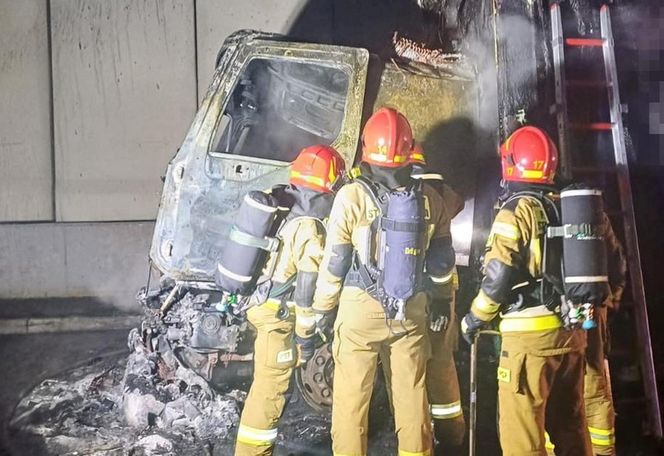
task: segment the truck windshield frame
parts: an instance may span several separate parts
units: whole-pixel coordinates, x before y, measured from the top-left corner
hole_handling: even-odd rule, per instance
[[[336,65],[331,62],[317,60],[288,58],[284,56],[252,56],[245,62],[225,100],[225,105],[218,118],[208,148],[208,155],[217,158],[246,159],[253,162],[262,162],[280,166],[292,162],[301,149],[312,144],[333,145],[342,131],[352,77],[352,69],[347,65]]]

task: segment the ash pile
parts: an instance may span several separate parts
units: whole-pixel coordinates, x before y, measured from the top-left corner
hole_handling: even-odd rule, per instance
[[[119,355],[97,360],[64,373],[58,378],[44,380],[18,403],[9,426],[15,454],[94,454],[125,455],[190,454],[194,455],[229,454],[233,445],[234,429],[239,421],[240,407],[247,393],[236,389],[224,395],[214,392],[204,380],[187,370],[174,371],[166,380],[159,376],[161,362],[157,355],[138,349],[128,355]]]
[[[226,309],[219,310],[216,294],[176,286],[171,283],[162,283],[159,291],[138,293],[145,314],[141,327],[132,330],[128,335],[129,354],[123,351],[100,357],[64,371],[56,377],[44,380],[19,401],[13,413],[9,425],[10,446],[15,454],[55,454],[154,455],[160,454],[225,455],[232,454],[241,411],[252,377],[253,335],[242,318],[237,318]],[[281,422],[275,454],[329,454],[329,409],[316,413],[299,393],[291,395]],[[330,349],[321,349],[325,355],[325,368],[329,371]]]

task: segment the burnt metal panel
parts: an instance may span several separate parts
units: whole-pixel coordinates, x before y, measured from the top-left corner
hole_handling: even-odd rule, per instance
[[[457,254],[457,264],[467,266],[469,261],[473,229],[473,217],[475,205],[476,179],[476,161],[484,133],[480,132],[478,89],[471,77],[462,77],[450,75],[419,73],[388,64],[383,69],[374,106],[374,110],[381,106],[390,106],[396,108],[406,116],[411,124],[415,139],[422,144],[428,164],[431,168],[443,174],[447,183],[465,199],[465,209],[452,220],[452,231],[455,250]]]

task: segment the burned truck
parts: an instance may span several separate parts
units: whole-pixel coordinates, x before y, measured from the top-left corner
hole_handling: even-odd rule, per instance
[[[302,148],[316,143],[331,145],[344,156],[348,170],[359,158],[358,146],[362,123],[378,106],[393,106],[409,118],[416,138],[426,151],[429,165],[446,176],[448,183],[466,198],[465,210],[454,219],[452,228],[458,265],[467,266],[470,262],[475,205],[475,178],[473,161],[482,141],[475,120],[479,117],[480,93],[473,69],[460,55],[425,52],[412,42],[395,37],[396,57],[387,62],[361,48],[290,42],[281,36],[243,30],[228,37],[218,55],[214,78],[183,143],[168,166],[150,252],[151,263],[160,274],[159,285],[149,285],[138,295],[146,316],[134,342],[159,355],[165,366],[185,366],[218,387],[238,376],[251,377],[253,331],[214,282],[214,273],[240,204],[246,192],[288,182],[289,166]],[[330,405],[333,364],[328,346],[321,343],[312,361],[296,371],[297,384],[305,400],[317,409]]]

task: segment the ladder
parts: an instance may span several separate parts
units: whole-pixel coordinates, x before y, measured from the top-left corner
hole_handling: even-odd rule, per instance
[[[633,312],[638,345],[634,347],[638,352],[649,428],[652,435],[660,440],[663,435],[659,400],[639,250],[622,115],[609,7],[604,4],[600,9],[600,37],[564,38],[560,4],[554,3],[550,7],[551,19],[553,66],[555,80],[556,120],[559,138],[560,167],[563,177],[577,179],[591,175],[600,179],[606,191],[617,186],[617,208],[607,204],[608,216],[618,218],[622,226],[622,233],[616,228],[616,234],[622,238],[626,251],[632,304],[619,312]],[[587,96],[589,92],[606,89],[608,97],[602,100],[608,102],[608,119],[588,119],[569,121],[575,111],[568,109],[568,97],[573,100]],[[582,136],[607,134],[611,132],[613,157],[602,154],[602,147],[595,146],[595,157],[590,156],[590,162],[581,167],[577,163],[581,157],[588,162],[588,149],[569,146],[574,141],[579,142]],[[578,79],[567,78],[571,65],[565,63],[565,52],[570,53],[574,48],[584,70]],[[592,61],[602,61],[604,72],[595,79],[588,79]],[[593,142],[599,145],[600,138],[596,137]],[[603,99],[598,95],[596,99]]]

